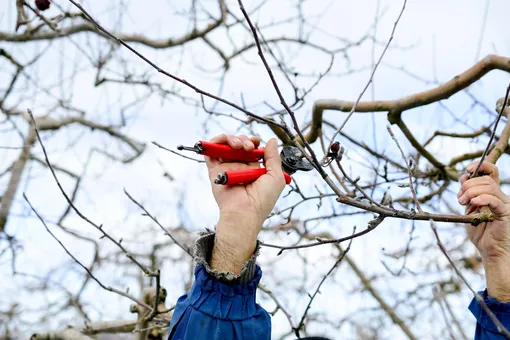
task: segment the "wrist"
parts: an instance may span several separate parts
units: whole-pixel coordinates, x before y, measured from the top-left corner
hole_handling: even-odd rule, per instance
[[[216,237],[228,243],[237,250],[241,250],[246,247],[250,248],[255,246],[257,238],[263,222],[256,216],[252,214],[242,213],[231,213],[220,211],[220,217],[216,226]]]
[[[241,272],[243,264],[247,261],[254,255],[257,245],[257,238],[260,227],[253,219],[243,216],[228,214],[221,214],[220,219],[216,227],[216,235],[210,263],[211,269],[221,272],[231,272],[237,275]]]
[[[510,302],[510,259],[499,258],[497,259],[492,258],[490,259],[484,259],[484,266],[486,275],[487,287],[488,294],[496,299],[501,302]]]

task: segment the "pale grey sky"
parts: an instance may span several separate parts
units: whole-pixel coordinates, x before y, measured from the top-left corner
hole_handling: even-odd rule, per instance
[[[213,226],[217,218],[217,210],[208,186],[204,165],[184,160],[158,149],[149,143],[153,140],[173,149],[178,144],[188,145],[221,132],[235,133],[238,125],[233,121],[224,119],[208,124],[209,132],[205,134],[202,125],[208,115],[177,100],[163,102],[156,95],[127,113],[132,119],[125,131],[147,145],[147,152],[132,165],[126,166],[96,157],[88,171],[85,188],[80,194],[79,205],[87,215],[119,237],[138,234],[138,243],[128,243],[131,249],[143,250],[154,239],[140,231],[155,229],[150,220],[133,215],[139,212],[122,192],[124,187],[138,199],[168,227],[182,221],[197,231]],[[429,81],[444,82],[473,65],[477,59],[493,53],[509,56],[510,52],[510,32],[505,26],[510,8],[510,2],[503,0],[490,0],[486,26],[481,35],[486,0],[410,0],[398,26],[393,43],[375,77],[375,92],[367,91],[363,99],[393,99],[427,89],[435,85],[417,80],[394,68],[404,67],[410,72]],[[63,282],[73,282],[82,273],[58,247],[35,218],[23,218],[28,211],[20,196],[25,191],[39,211],[50,220],[64,210],[64,200],[45,168],[35,168],[25,177],[34,179],[19,193],[8,228],[26,247],[17,260],[24,272],[40,274],[58,267],[53,279]],[[347,1],[314,0],[304,2],[305,14],[319,14],[311,40],[326,45],[341,45],[329,33],[354,41],[371,32],[377,0]],[[122,21],[122,31],[159,37],[178,36],[189,29],[189,23],[173,13],[190,7],[190,1],[148,1],[133,0],[123,2],[128,10]],[[235,61],[226,77],[223,96],[240,103],[241,93],[247,105],[263,113],[270,112],[259,103],[266,101],[278,108],[278,100],[254,48]],[[217,74],[206,77],[199,67],[215,68],[222,62],[199,42],[193,42],[182,51],[152,50],[136,46],[160,66],[211,92],[218,90]],[[121,90],[113,84],[94,88],[94,73],[80,71],[69,84],[74,87],[73,103],[88,110],[91,117],[116,116],[119,102],[126,103],[144,91]],[[346,291],[360,287],[356,280],[342,267],[324,288],[311,311],[343,317],[352,305],[374,306],[371,296],[348,298]],[[352,253],[362,267],[375,273],[385,270],[380,264],[381,248],[388,247],[389,240],[405,244],[408,225],[386,220],[380,229],[354,242]],[[297,112],[302,122],[308,118],[314,100],[325,98],[355,100],[368,80],[369,70],[347,76],[326,78],[311,94],[304,107]],[[66,39],[53,42],[47,67],[37,69],[38,81],[48,84],[58,83],[60,75],[73,73],[73,68],[87,67],[86,57]],[[109,140],[92,134],[69,150],[64,142],[77,136],[80,130],[71,128],[58,137],[48,136],[46,140],[52,161],[78,171],[86,159],[88,149],[92,143],[104,143]],[[297,319],[306,305],[306,296],[285,295],[286,285],[277,286],[278,279],[302,275],[292,264],[292,254],[286,254],[287,258],[268,270],[263,282],[280,295]],[[452,119],[435,105],[405,112],[406,123],[419,139],[426,138],[437,128],[436,123],[452,127]],[[98,297],[91,308],[91,317],[128,317],[129,302],[91,286],[85,296]],[[302,73],[314,73],[325,69],[328,59],[317,51],[295,46],[284,46],[290,64]],[[502,95],[509,78],[507,74],[492,72],[470,90],[491,109]],[[35,301],[36,308],[43,308],[59,294],[36,297],[17,288],[23,277],[12,278],[10,262],[0,262],[0,274],[9,279],[0,281],[0,290],[4,295]],[[380,1],[381,18],[377,30],[376,59],[381,54],[403,1]],[[117,1],[87,0],[83,6],[106,27],[113,27],[118,17]],[[252,18],[261,26],[284,18],[295,1],[273,0]],[[162,266],[162,283],[169,288],[169,302],[181,295],[187,266],[183,263],[180,268]],[[321,264],[332,262],[329,248],[303,252],[310,260],[309,275],[318,279],[330,267]],[[349,51],[351,67],[356,68],[371,66],[371,41]],[[345,128],[354,135],[372,139],[371,124],[367,115],[355,115]],[[100,277],[113,286],[137,288],[136,280],[119,270],[101,272]],[[91,247],[57,232],[79,259],[89,263],[92,255]],[[12,32],[14,24],[14,1],[0,8],[0,32]],[[170,88],[174,82],[151,70],[123,49],[128,69],[147,70]],[[473,149],[471,145],[444,145],[437,143],[434,147],[442,159]],[[393,147],[387,139],[385,113],[376,113],[377,135],[379,148]],[[10,51],[28,59],[45,45],[6,44]],[[445,103],[455,112],[467,110],[471,102],[465,94],[458,94]],[[473,327],[474,321],[466,310],[470,297],[465,294],[465,299],[453,302],[468,327]],[[94,41],[87,34],[73,37],[90,55],[97,55]],[[314,184],[324,187],[318,177],[299,173],[296,177],[312,193]],[[282,313],[277,313],[273,319],[274,335],[280,335],[289,328]],[[40,114],[45,101],[43,92],[24,103]],[[296,29],[282,24],[270,30],[266,35],[293,35]],[[277,252],[267,250],[260,255],[263,268],[269,267]],[[78,218],[72,218],[73,228],[92,235],[96,234]],[[334,339],[354,339],[353,329],[346,328],[339,334],[329,334]],[[339,54],[332,73],[345,73],[347,64]],[[252,39],[248,34],[236,30],[232,37],[239,45]],[[404,335],[394,326],[384,331],[386,338],[399,339]],[[420,330],[425,338],[436,337],[427,320]],[[327,119],[339,122],[346,114],[328,111]],[[0,162],[16,157],[16,153],[0,150]],[[176,84],[177,89],[187,96],[198,98],[193,91]],[[298,214],[305,216],[316,209],[312,202]],[[171,183],[161,177],[164,168],[176,179]],[[218,43],[230,46],[224,35],[215,33]],[[348,151],[348,157],[363,162],[363,155]],[[281,199],[278,206],[284,207],[297,198]],[[483,288],[482,277],[473,277],[476,288]],[[271,136],[267,128],[256,128],[264,138]],[[184,211],[178,214],[176,206],[183,197]],[[71,6],[66,0],[54,1],[67,9]],[[300,278],[287,281],[288,286],[299,285]],[[63,178],[66,189],[71,190],[73,183]],[[365,218],[355,218],[352,223],[363,225]],[[0,83],[6,78],[0,63]],[[62,325],[62,320],[52,320],[48,325]],[[331,229],[338,226],[326,223],[320,228]],[[350,233],[351,224],[342,229],[342,234]],[[1,299],[0,309],[9,303],[9,299]],[[234,0],[230,6],[240,16]],[[122,70],[123,65],[112,65],[112,69]],[[310,290],[319,280],[310,280]],[[402,143],[407,152],[411,150],[408,144]],[[479,122],[471,120],[472,126],[479,126]],[[243,117],[229,108],[228,112]],[[399,287],[386,287],[397,292]],[[273,305],[265,300],[268,310]],[[104,242],[105,249],[113,249]],[[289,88],[283,94],[290,96]]]

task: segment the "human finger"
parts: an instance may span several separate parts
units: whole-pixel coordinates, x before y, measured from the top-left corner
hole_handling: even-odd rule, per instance
[[[499,188],[496,184],[492,185],[487,185],[475,186],[470,188],[465,191],[459,199],[459,203],[464,205],[469,203],[473,199],[477,197],[485,194],[497,197],[500,200],[505,203],[508,203],[508,198]]]
[[[226,134],[220,134],[210,139],[209,142],[214,143],[223,144],[227,143],[228,137]],[[221,163],[219,159],[206,156],[205,157],[206,164],[209,170],[217,166]]]
[[[463,182],[457,196],[459,198],[469,189],[478,186],[492,186],[499,187],[497,183],[491,178],[488,176],[480,176],[482,177],[478,177],[466,180]]]
[[[250,139],[254,145],[256,149],[257,148],[258,148],[260,144],[260,137],[256,136],[252,136],[251,138],[250,136]]]
[[[210,170],[214,168],[220,164],[221,163],[219,159],[211,157],[205,156],[205,164],[207,164],[207,168]],[[223,144],[227,143],[228,136],[224,133],[220,135],[215,136],[209,140],[209,142],[214,143]]]
[[[483,194],[470,200],[471,205],[477,207],[485,206],[489,206],[490,210],[499,217],[508,216],[510,215],[510,211],[505,203],[495,196],[488,194]]]
[[[497,166],[493,164],[486,161],[484,161],[478,170],[478,172],[477,176],[481,174],[490,176],[490,177],[498,183],[499,183],[499,172]],[[467,172],[472,173],[475,171],[480,161],[476,161],[467,167],[466,170]]]
[[[243,143],[243,150],[249,152],[253,151],[254,148],[255,150],[255,146],[254,144],[249,137],[248,137],[244,135],[240,135],[236,137],[241,140]]]
[[[241,139],[236,136],[224,134],[222,134],[212,138],[210,141],[212,143],[222,144],[226,144],[230,146],[231,148],[236,149],[240,149],[243,147],[243,143]]]
[[[243,142],[238,137],[231,135],[223,134],[219,134],[221,135],[216,136],[211,139],[210,140],[211,143],[221,144],[225,144],[229,145],[232,149],[239,149],[243,148]],[[223,162],[223,161],[217,158],[207,157],[205,157],[206,163],[209,169],[211,169],[217,166]]]
[[[464,184],[465,181],[469,179],[469,178],[468,174],[462,174],[459,178],[459,182],[462,184]]]
[[[280,155],[279,155],[277,147],[277,140],[272,137],[266,145],[264,155],[264,164],[267,170],[267,174],[271,176],[279,183],[284,183],[285,181],[283,174]]]
[[[228,135],[226,134],[220,134],[210,139],[209,141],[212,143],[226,144],[228,139]]]

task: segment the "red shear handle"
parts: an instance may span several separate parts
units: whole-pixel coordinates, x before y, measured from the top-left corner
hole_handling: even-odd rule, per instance
[[[241,149],[237,150],[232,149],[231,147],[225,144],[221,144],[213,143],[205,141],[200,141],[200,142],[204,151],[200,154],[214,158],[219,158],[226,159],[234,161],[247,162],[256,162],[263,158],[264,154],[264,148],[257,148],[250,152],[245,151]]]
[[[257,180],[262,175],[266,174],[267,170],[266,168],[254,168],[256,169],[237,170],[227,171],[223,174],[221,174],[218,176],[224,180],[220,181],[219,180],[219,184],[230,185],[245,184],[253,182]],[[286,184],[291,184],[291,177],[287,173],[283,171],[284,176]]]

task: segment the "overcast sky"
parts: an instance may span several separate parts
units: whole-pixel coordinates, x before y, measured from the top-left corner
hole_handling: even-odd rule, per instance
[[[195,231],[213,227],[217,217],[217,210],[207,182],[205,166],[176,157],[151,145],[154,140],[172,149],[180,144],[191,145],[200,139],[207,139],[221,132],[236,133],[237,122],[227,119],[209,119],[207,114],[178,100],[164,101],[155,96],[126,111],[130,122],[124,131],[147,145],[147,152],[132,165],[127,166],[96,157],[88,170],[84,187],[79,196],[79,205],[92,220],[102,223],[118,237],[138,235],[137,242],[128,243],[134,249],[144,249],[154,236],[143,231],[155,228],[149,220],[133,215],[137,210],[122,193],[125,187],[167,226],[183,223]],[[510,32],[507,27],[510,2],[503,0],[490,0],[484,27],[485,0],[410,0],[399,24],[392,44],[376,74],[374,85],[365,95],[364,99],[394,99],[433,87],[435,82],[444,82],[470,67],[478,60],[489,54],[510,55]],[[25,191],[39,211],[50,221],[65,209],[64,200],[45,168],[35,167],[26,173],[7,230],[26,246],[16,261],[23,272],[37,274],[56,268],[54,280],[73,283],[80,272],[58,247],[36,219],[23,217],[28,213],[20,195]],[[134,90],[108,85],[94,88],[95,73],[76,71],[87,66],[85,55],[66,39],[53,42],[45,67],[34,70],[40,83],[53,84],[71,74],[77,73],[65,82],[74,88],[73,103],[85,109],[88,115],[105,122],[119,115],[119,102],[124,104],[142,94],[144,90]],[[304,2],[304,12],[315,19],[316,28],[309,38],[322,45],[339,46],[343,44],[331,34],[354,42],[371,32],[377,8],[377,0],[346,1],[310,0]],[[189,30],[189,23],[174,13],[190,7],[190,1],[148,1],[132,0],[124,2],[127,10],[120,26],[123,32],[145,34],[155,38],[175,37]],[[226,76],[222,95],[238,103],[243,99],[247,106],[264,113],[271,112],[260,103],[265,101],[278,108],[279,102],[255,50],[251,49],[244,57],[233,62]],[[221,60],[201,43],[196,41],[182,50],[152,50],[137,46],[160,66],[213,93],[217,93],[219,72],[206,75],[200,68],[214,69],[221,65]],[[93,133],[69,149],[65,142],[79,136],[79,129],[70,128],[58,135],[47,135],[46,140],[52,161],[79,172],[87,157],[87,151],[93,143],[106,144],[108,139]],[[350,75],[326,78],[310,95],[306,103],[297,113],[300,121],[308,121],[313,100],[327,98],[354,100],[368,81],[369,70]],[[352,253],[359,265],[380,271],[380,248],[387,247],[389,238],[405,242],[407,231],[387,220],[380,229],[354,243]],[[451,127],[455,122],[436,104],[404,113],[405,121],[419,140],[425,138],[440,126]],[[284,46],[289,64],[304,74],[321,72],[327,67],[328,57],[316,51],[298,46]],[[342,270],[313,304],[326,313],[343,315],[343,300],[337,290],[355,289],[356,281],[342,283]],[[502,95],[509,77],[501,72],[491,72],[470,90],[491,109]],[[375,59],[380,55],[402,6],[402,0],[380,1]],[[372,64],[372,42],[367,41],[349,51],[349,63],[339,54],[332,72],[341,75],[350,69],[366,68]],[[89,297],[99,296],[105,300],[94,303],[92,315],[99,317],[126,317],[129,303],[91,287],[87,293]],[[286,17],[295,1],[269,1],[253,18],[261,27]],[[117,2],[90,0],[83,2],[85,7],[107,27],[116,27],[118,16]],[[169,302],[181,295],[187,266],[163,267],[162,283],[169,288]],[[6,296],[19,296],[23,299],[34,299],[30,292],[19,292],[17,287],[25,278],[12,278],[10,262],[4,260],[0,265],[0,275],[9,279],[0,281],[0,290]],[[373,142],[372,122],[361,114],[353,117],[345,128],[354,136],[365,136]],[[12,33],[15,20],[14,0],[0,7],[0,31]],[[475,147],[468,144],[435,144],[439,159],[446,159]],[[45,45],[5,44],[11,53],[26,61]],[[376,113],[376,140],[381,151],[388,146],[385,113]],[[86,262],[91,261],[91,246],[70,239],[62,233],[62,240],[69,243],[76,256]],[[103,271],[100,276],[110,284],[124,288],[130,285],[136,288],[136,280],[119,271],[112,277]],[[465,94],[458,94],[445,103],[454,112],[464,112],[472,103]],[[100,50],[90,35],[80,35],[72,38],[93,56]],[[34,92],[33,100],[24,102],[36,115],[44,112],[45,94]],[[289,265],[289,261],[279,261],[270,272],[286,277],[301,272]],[[281,35],[294,36],[297,29],[288,25],[279,25],[267,31],[265,38]],[[323,188],[320,178],[299,174],[295,177],[312,193],[315,184]],[[310,262],[331,261],[329,249],[302,253],[309,256]],[[150,70],[126,51],[122,51],[129,69]],[[306,302],[287,295],[284,299],[298,316]],[[470,327],[474,325],[465,309],[470,300],[467,294],[465,300],[454,303]],[[273,320],[275,334],[281,334],[288,325],[280,312]],[[276,287],[277,277],[270,275],[265,283],[279,293],[285,293],[285,286]],[[277,253],[268,250],[262,254],[261,263],[268,266]],[[16,152],[0,150],[0,164],[16,157]],[[232,36],[239,45],[253,38],[241,31]],[[328,111],[324,117],[339,123],[346,114]],[[69,221],[76,230],[91,230],[81,221],[73,217]],[[176,84],[175,89],[187,96],[199,99],[193,91]],[[212,35],[221,46],[231,46],[223,33]],[[174,85],[173,80],[148,70],[169,88]],[[54,296],[39,297],[34,300],[37,307],[45,306]],[[318,278],[329,266],[312,267],[310,274]],[[385,336],[400,339],[402,335],[397,328],[386,331]],[[368,296],[354,303],[370,306],[375,302]],[[16,141],[16,136],[0,137],[0,145]],[[267,128],[256,128],[265,140],[272,135]],[[5,67],[0,63],[0,83],[7,80]],[[479,126],[483,118],[474,116],[470,126]],[[244,116],[219,104],[218,110]],[[353,160],[363,161],[363,155],[347,153]],[[66,190],[71,190],[73,183],[62,177]],[[474,277],[477,289],[483,288],[482,278]],[[10,299],[0,299],[0,309],[5,309]],[[161,177],[165,170],[172,175],[173,182]],[[70,5],[66,0],[54,1],[67,9]],[[299,213],[305,215],[315,207],[311,204]],[[351,339],[354,335],[345,329],[341,335]],[[406,152],[412,150],[407,143],[401,142]],[[278,202],[283,208],[292,198]],[[353,219],[352,224],[363,223],[364,219]],[[111,70],[122,69],[121,65],[112,65]],[[284,87],[284,94],[290,98],[290,90]],[[231,0],[237,15],[242,14]],[[113,150],[119,150],[115,145],[105,145]],[[342,233],[350,233],[351,225]],[[208,120],[207,131],[202,127]],[[55,327],[61,320],[53,320]]]

